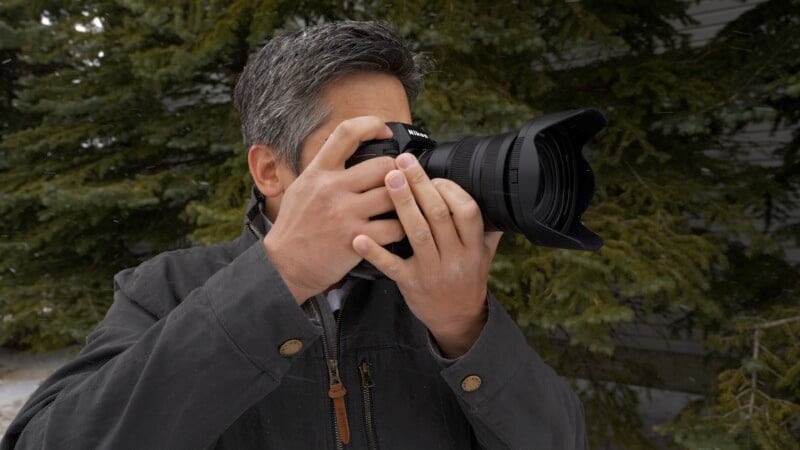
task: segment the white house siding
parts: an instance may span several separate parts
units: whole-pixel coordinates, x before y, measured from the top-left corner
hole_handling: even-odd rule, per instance
[[[688,10],[688,14],[698,23],[686,26],[679,23],[675,24],[676,29],[681,32],[689,35],[690,44],[694,47],[699,47],[704,45],[718,33],[724,26],[738,17],[746,11],[767,0],[706,0],[692,6]],[[742,30],[744,33],[748,30]]]
[[[689,13],[698,23],[693,25],[683,26],[676,24],[676,29],[689,35],[690,44],[694,47],[699,47],[706,44],[727,24],[748,10],[769,0],[706,0],[689,8]],[[750,124],[739,133],[731,137],[731,141],[741,145],[744,152],[741,156],[741,160],[746,163],[759,165],[765,167],[779,167],[782,163],[780,158],[775,156],[774,152],[792,139],[792,129],[786,128],[781,128],[774,130],[771,123]],[[790,262],[800,262],[800,248],[794,241],[785,241],[783,248]],[[783,225],[800,223],[800,208],[796,208],[780,221],[776,221],[771,225],[772,229]],[[743,28],[742,33],[749,32]]]

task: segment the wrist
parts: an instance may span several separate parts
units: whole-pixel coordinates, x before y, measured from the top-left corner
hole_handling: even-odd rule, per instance
[[[459,327],[453,327],[433,329],[429,328],[431,334],[442,353],[442,356],[451,359],[457,358],[465,354],[469,351],[480,336],[488,320],[488,310],[485,306],[481,312],[481,314],[467,324]]]
[[[308,298],[313,297],[316,293],[313,288],[296,281],[303,279],[295,276],[295,272],[300,272],[297,268],[295,264],[280,251],[280,246],[275,243],[273,239],[270,239],[270,234],[266,234],[268,235],[262,240],[262,244],[269,258],[272,262],[276,270],[291,293],[298,305],[302,305]]]

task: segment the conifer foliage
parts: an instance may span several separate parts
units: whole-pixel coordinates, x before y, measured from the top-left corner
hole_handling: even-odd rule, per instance
[[[629,448],[651,448],[647,437],[636,431],[636,397],[630,388],[596,374],[620,343],[615,333],[621,325],[669,316],[674,334],[700,330],[720,364],[718,380],[677,418],[658,430],[683,448],[800,448],[800,272],[781,252],[780,243],[798,243],[800,228],[791,218],[800,198],[800,132],[773,153],[778,165],[767,167],[742,162],[749,149],[731,138],[750,123],[765,123],[796,130],[800,121],[800,3],[790,0],[766,0],[726,26],[709,44],[695,48],[674,26],[691,22],[686,1],[635,2],[623,0],[464,2],[411,0],[402,2],[295,0],[141,0],[33,1],[7,0],[0,8],[0,345],[43,351],[82,341],[112,303],[113,274],[162,251],[230,239],[239,234],[250,182],[231,93],[249,54],[271,36],[319,22],[346,19],[387,19],[438,62],[414,110],[416,120],[440,138],[512,130],[538,114],[588,106],[599,107],[611,123],[586,151],[598,179],[597,195],[583,220],[607,241],[603,250],[593,253],[536,248],[519,236],[506,235],[493,268],[492,287],[545,358],[558,369],[587,379],[581,386],[593,447],[611,443]],[[629,369],[647,371],[646,360]],[[553,339],[566,338],[567,345],[552,345]]]

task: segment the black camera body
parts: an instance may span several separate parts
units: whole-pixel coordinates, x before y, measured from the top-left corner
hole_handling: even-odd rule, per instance
[[[390,139],[369,141],[362,143],[345,163],[345,167],[348,168],[362,161],[382,156],[386,156],[397,157],[400,153],[409,152],[414,154],[418,159],[427,152],[436,148],[437,142],[432,139],[427,131],[422,128],[413,125],[396,122],[387,122],[386,125],[393,131],[393,137]]]
[[[532,244],[567,249],[596,250],[604,245],[601,238],[583,226],[580,220],[594,193],[595,183],[593,172],[581,152],[583,146],[608,123],[597,109],[588,108],[550,114],[529,120],[520,130],[496,135],[467,137],[458,141],[437,144],[423,128],[396,122],[386,123],[393,132],[392,139],[364,142],[346,162],[346,168],[368,159],[383,156],[395,157],[404,152],[413,153],[430,178],[447,178],[457,183],[475,199],[481,210],[486,231],[522,232]],[[369,263],[363,261],[350,275],[371,279],[384,276]],[[405,239],[386,248],[404,258],[414,253]],[[397,217],[393,212],[375,218]]]
[[[392,130],[394,136],[390,139],[363,142],[345,163],[345,169],[369,159],[384,156],[395,158],[401,153],[408,152],[413,153],[422,164],[421,158],[429,151],[435,149],[437,144],[423,128],[408,124],[396,122],[389,122],[385,124]],[[381,277],[384,275],[368,261],[364,260],[350,272],[351,276],[370,279]],[[411,257],[413,251],[408,240],[405,238],[398,242],[388,244],[385,248],[395,254],[404,258]],[[375,219],[396,219],[397,215],[394,211],[371,218]]]

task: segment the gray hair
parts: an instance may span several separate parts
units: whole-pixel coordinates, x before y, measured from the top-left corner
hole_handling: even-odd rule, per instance
[[[411,105],[422,87],[424,76],[431,66],[431,60],[426,55],[412,51],[410,43],[404,40],[392,26],[383,22],[366,22],[344,21],[318,25],[272,39],[251,57],[235,86],[234,101],[239,111],[244,144],[248,148],[255,144],[269,145],[275,149],[279,159],[287,162],[295,172],[299,172],[302,144],[307,137],[327,120],[329,112],[322,98],[322,91],[328,83],[345,75],[357,72],[372,72],[385,73],[397,77],[404,87]]]

